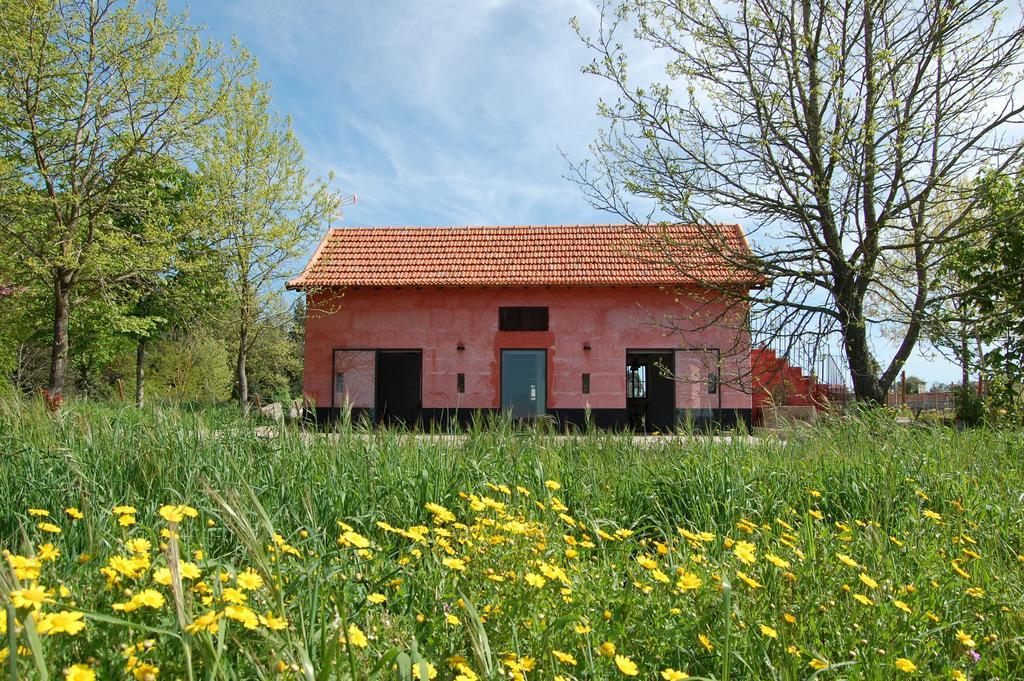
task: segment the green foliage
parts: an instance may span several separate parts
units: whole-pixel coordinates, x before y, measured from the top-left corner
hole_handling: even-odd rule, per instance
[[[958,385],[953,388],[953,394],[957,420],[969,426],[976,426],[982,423],[986,411],[984,399],[978,393],[975,387]]]
[[[978,309],[979,319],[975,329],[978,339],[985,344],[984,362],[987,373],[998,379],[996,383],[1007,393],[1002,399],[1014,400],[1024,381],[1024,231],[1020,228],[1024,219],[1024,178],[1004,173],[991,172],[976,181],[979,194],[978,209],[974,221],[981,231],[981,237],[956,243],[949,260],[949,266],[962,281],[968,300]]]
[[[156,343],[151,354],[152,360],[149,366],[149,389],[155,396],[176,401],[195,401],[203,403],[213,403],[222,402],[230,398],[232,382],[231,359],[226,341],[211,334],[208,329],[197,327],[188,332],[176,334]]]

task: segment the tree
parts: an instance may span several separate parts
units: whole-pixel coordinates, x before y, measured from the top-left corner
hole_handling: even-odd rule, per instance
[[[984,161],[1005,169],[1021,156],[1021,142],[1007,136],[1024,115],[1024,104],[1015,96],[1024,48],[1024,19],[1001,15],[1001,0],[856,0],[841,3],[830,0],[628,0],[612,11],[606,5],[596,37],[580,36],[597,55],[585,70],[610,82],[617,101],[598,105],[609,126],[593,144],[593,160],[572,165],[572,176],[594,205],[643,226],[656,214],[669,220],[707,225],[718,211],[728,211],[749,224],[754,256],[724,251],[715,229],[688,247],[711,249],[738,267],[758,269],[773,285],[758,293],[719,289],[738,303],[753,302],[758,320],[782,314],[801,330],[839,341],[847,358],[857,399],[881,403],[919,339],[933,294],[932,279],[947,244],[963,237],[975,200],[967,195],[940,230],[928,229],[932,204],[957,192]],[[882,274],[895,261],[910,267],[892,294],[903,330],[888,365],[880,366],[871,347],[879,324],[891,321],[871,318],[865,303],[886,283]],[[617,38],[622,27],[632,25],[635,39],[662,57],[669,82],[634,87],[629,76],[630,50]]]
[[[176,163],[165,161],[152,164],[145,177],[152,189],[138,200],[147,204],[143,209],[116,216],[122,230],[129,233],[149,233],[152,246],[158,246],[152,240],[154,234],[160,238],[160,251],[168,254],[165,270],[138,271],[116,291],[118,319],[113,326],[119,334],[130,337],[135,342],[135,402],[138,407],[143,407],[146,356],[149,344],[179,326],[198,324],[223,307],[226,290],[223,267],[215,248],[216,235],[206,216],[206,209],[198,203],[199,187],[196,177]]]
[[[118,3],[113,0],[36,0],[5,3],[0,19],[0,44],[5,49],[0,64],[0,155],[11,163],[6,179],[18,188],[4,194],[2,211],[12,218],[0,221],[0,236],[18,252],[24,276],[51,290],[53,313],[49,390],[58,395],[64,389],[69,347],[69,326],[73,293],[86,300],[143,272],[164,270],[170,253],[153,248],[148,233],[125,232],[112,215],[129,213],[136,208],[139,188],[128,183],[153,158],[186,159],[222,106],[224,85],[252,72],[253,63],[243,55],[225,61],[216,47],[200,43],[196,28],[188,26],[183,16],[168,16],[164,3],[154,2],[141,11],[135,2]]]
[[[243,411],[248,411],[249,397],[247,357],[262,330],[269,324],[284,326],[289,316],[279,303],[283,290],[282,283],[299,257],[307,251],[319,228],[338,207],[339,201],[328,189],[330,180],[313,179],[304,165],[304,151],[291,130],[290,120],[272,113],[268,85],[257,81],[235,87],[199,164],[204,205],[209,206],[210,219],[222,229],[219,245],[230,281],[236,337],[236,392]]]
[[[964,303],[977,311],[973,330],[987,374],[1002,377],[1000,383],[1009,395],[1015,396],[1024,381],[1024,229],[1024,177],[1019,173],[1003,173],[991,172],[977,179],[980,201],[974,220],[980,227],[980,238],[959,242],[952,251],[946,268],[957,276],[966,295]]]

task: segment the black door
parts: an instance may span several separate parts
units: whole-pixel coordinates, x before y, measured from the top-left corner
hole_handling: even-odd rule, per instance
[[[411,427],[416,425],[420,417],[421,397],[422,358],[421,351],[379,351],[377,357],[375,414],[377,422],[386,425],[403,425]]]
[[[669,352],[628,352],[627,357],[627,410],[628,424],[631,429],[638,432],[673,432],[675,424],[675,385],[672,377],[673,367],[673,355]]]

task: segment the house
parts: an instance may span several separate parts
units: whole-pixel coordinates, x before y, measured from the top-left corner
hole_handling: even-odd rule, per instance
[[[592,423],[601,427],[667,431],[684,422],[732,424],[750,420],[750,338],[745,326],[746,310],[720,294],[724,287],[751,289],[758,280],[721,253],[750,254],[739,225],[694,226],[568,225],[564,226],[334,228],[326,235],[301,275],[287,285],[307,294],[304,389],[321,420],[336,417],[343,408],[381,423],[431,423],[468,420],[474,412],[506,411],[519,418],[550,417],[563,425]],[[705,248],[709,229],[717,246]]]

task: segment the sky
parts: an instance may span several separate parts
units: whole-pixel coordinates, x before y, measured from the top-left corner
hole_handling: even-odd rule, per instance
[[[585,32],[593,32],[599,15],[596,3],[585,0],[384,0],[361,2],[338,0],[179,0],[169,3],[175,12],[187,7],[192,22],[206,27],[206,36],[227,44],[234,35],[260,61],[260,78],[271,81],[275,109],[290,115],[312,171],[322,175],[333,172],[338,191],[358,197],[334,226],[570,224],[620,221],[590,207],[577,187],[564,178],[569,169],[563,154],[576,162],[584,159],[601,123],[596,113],[598,99],[614,97],[607,84],[579,70],[591,58],[568,24],[576,16]],[[920,376],[929,382],[959,380],[959,369],[943,359],[917,351],[906,366],[907,374]],[[880,339],[875,347],[880,360],[892,353]]]

